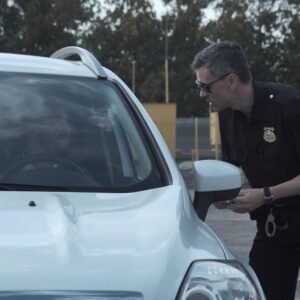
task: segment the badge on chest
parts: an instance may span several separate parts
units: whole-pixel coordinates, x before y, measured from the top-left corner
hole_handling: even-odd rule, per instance
[[[275,142],[276,140],[275,128],[273,127],[264,127],[264,129],[263,138],[266,142],[271,143]]]

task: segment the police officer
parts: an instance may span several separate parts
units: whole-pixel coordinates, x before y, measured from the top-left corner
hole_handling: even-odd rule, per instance
[[[257,221],[257,231],[250,254],[250,264],[255,271],[261,283],[268,300],[284,300],[294,299],[300,262],[300,92],[292,86],[285,84],[253,81],[246,55],[238,43],[229,41],[222,41],[211,45],[204,49],[195,56],[192,66],[196,74],[196,83],[200,89],[200,98],[207,101],[211,106],[212,110],[219,112],[220,128],[223,160],[241,167],[246,175],[251,187],[241,191],[237,198],[230,201],[218,204],[219,208],[227,207],[237,213],[250,213],[251,219]]]

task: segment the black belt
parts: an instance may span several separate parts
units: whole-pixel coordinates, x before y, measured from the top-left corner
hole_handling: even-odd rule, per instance
[[[278,201],[277,200],[275,205],[273,206],[277,209],[281,209],[291,211],[293,214],[300,215],[300,198],[298,195],[297,197],[297,201],[295,201],[295,197],[293,197],[293,201],[288,201],[290,200],[289,198],[285,198],[285,200]],[[250,212],[250,217],[252,220],[256,220],[265,219],[268,215],[270,206],[265,205],[260,207],[252,212]]]

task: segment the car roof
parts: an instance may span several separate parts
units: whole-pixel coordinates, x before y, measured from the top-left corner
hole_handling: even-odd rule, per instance
[[[99,62],[91,53],[84,49],[77,47],[67,47],[59,50],[50,57],[35,56],[22,54],[18,54],[0,53],[0,71],[7,72],[33,73],[44,74],[62,75],[79,76],[96,78],[100,77],[105,79],[107,77],[106,72]],[[80,61],[66,60],[69,56],[78,55],[81,59]]]

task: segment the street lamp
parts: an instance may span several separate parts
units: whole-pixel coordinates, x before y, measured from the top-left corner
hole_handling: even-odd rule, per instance
[[[135,68],[136,62],[134,59],[132,62],[132,90],[135,95]]]
[[[169,75],[168,58],[168,18],[166,15],[166,20],[165,37],[165,103],[169,103]]]

